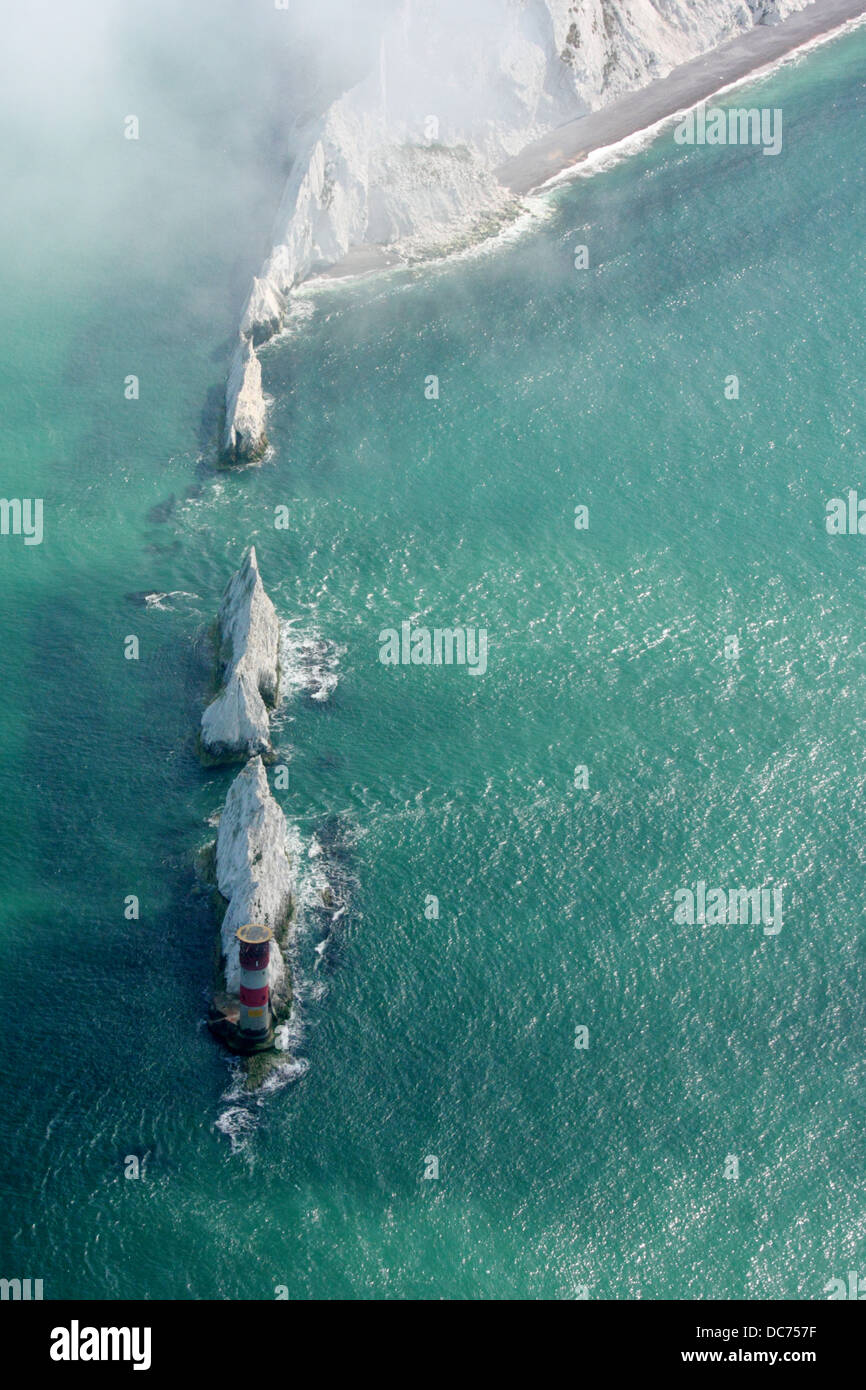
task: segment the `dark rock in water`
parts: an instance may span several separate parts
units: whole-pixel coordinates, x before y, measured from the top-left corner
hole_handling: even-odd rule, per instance
[[[354,837],[354,828],[346,817],[338,815],[329,815],[316,827],[316,837],[330,862],[347,862],[351,860]]]
[[[147,520],[151,523],[164,523],[168,521],[176,508],[176,497],[173,492],[169,498],[151,508],[147,514]]]
[[[325,773],[335,770],[339,770],[346,767],[347,761],[344,755],[334,752],[329,751],[318,754],[313,761],[313,767],[315,772]]]
[[[196,500],[203,496],[205,489],[203,485],[199,484],[191,484],[185,489],[184,496],[184,500]]]
[[[176,539],[169,544],[165,544],[151,543],[144,547],[146,553],[157,555],[176,555],[182,548],[182,544],[180,540]]]

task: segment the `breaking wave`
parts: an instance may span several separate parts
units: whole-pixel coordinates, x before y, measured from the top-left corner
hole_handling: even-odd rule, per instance
[[[281,687],[284,693],[292,695],[305,694],[315,702],[326,702],[336,688],[339,680],[339,661],[345,650],[333,641],[326,639],[316,627],[300,627],[291,622],[282,622],[280,626],[280,641],[279,656],[281,676]]]

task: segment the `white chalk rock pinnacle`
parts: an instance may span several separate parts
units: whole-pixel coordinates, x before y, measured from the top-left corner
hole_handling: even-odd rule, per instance
[[[261,757],[251,759],[231,784],[219,824],[216,845],[216,873],[219,892],[229,903],[221,930],[221,944],[225,963],[226,991],[234,996],[238,993],[240,980],[239,944],[234,935],[240,926],[250,923],[266,924],[279,936],[291,912],[294,876],[287,846],[287,824],[282,811],[270,792],[266,772]],[[290,988],[289,974],[280,948],[276,941],[271,946],[269,978],[273,1004],[277,1006],[287,998]]]
[[[240,336],[232,359],[226,391],[226,419],[222,453],[229,463],[247,463],[259,460],[267,448],[265,425],[266,406],[262,388],[261,366],[252,343],[248,337]],[[257,311],[267,313],[257,298]]]
[[[279,676],[278,668],[279,624],[273,604],[265,592],[259,571],[254,546],[250,548],[240,568],[227,585],[219,611],[220,656],[224,664],[224,688],[204,712],[201,725],[201,742],[204,753],[213,761],[235,761],[271,751],[268,705],[276,703]]]

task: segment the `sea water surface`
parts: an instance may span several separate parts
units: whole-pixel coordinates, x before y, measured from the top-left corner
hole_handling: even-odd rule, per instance
[[[864,1265],[864,982],[866,540],[825,534],[825,501],[866,483],[863,456],[865,31],[857,31],[734,95],[784,110],[784,151],[676,147],[670,131],[611,171],[558,188],[533,230],[456,262],[308,290],[288,331],[262,353],[274,451],[259,470],[213,472],[216,407],[238,302],[214,285],[241,287],[269,214],[253,207],[238,221],[215,146],[97,151],[113,181],[98,236],[65,227],[60,255],[43,220],[3,231],[3,494],[45,498],[44,543],[0,542],[2,806],[2,1274],[44,1279],[45,1297],[130,1298],[327,1298],[820,1297],[828,1279]],[[294,1067],[272,1093],[250,1098],[204,1027],[216,929],[193,867],[233,775],[199,767],[194,734],[213,679],[209,631],[224,583],[251,541],[287,632],[295,677],[276,724],[290,787],[275,793],[300,834],[305,896],[296,961],[300,1000]],[[488,671],[381,665],[378,633],[407,619],[429,627],[480,625],[489,632]],[[784,887],[783,930],[676,926],[674,892],[696,883]],[[303,642],[317,643],[327,689],[304,678]],[[331,875],[342,911],[315,907],[322,874]],[[127,373],[140,377],[140,400],[123,399]],[[590,269],[574,269],[575,245],[589,246]],[[576,505],[589,506],[589,530],[574,529]],[[274,529],[275,507],[289,507],[289,530]]]

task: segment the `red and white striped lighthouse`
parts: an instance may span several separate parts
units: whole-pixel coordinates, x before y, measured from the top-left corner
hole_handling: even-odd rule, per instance
[[[237,930],[236,937],[240,943],[239,1040],[252,1050],[270,1046],[273,1040],[273,1032],[269,1000],[268,971],[273,932],[268,926],[248,923]]]

